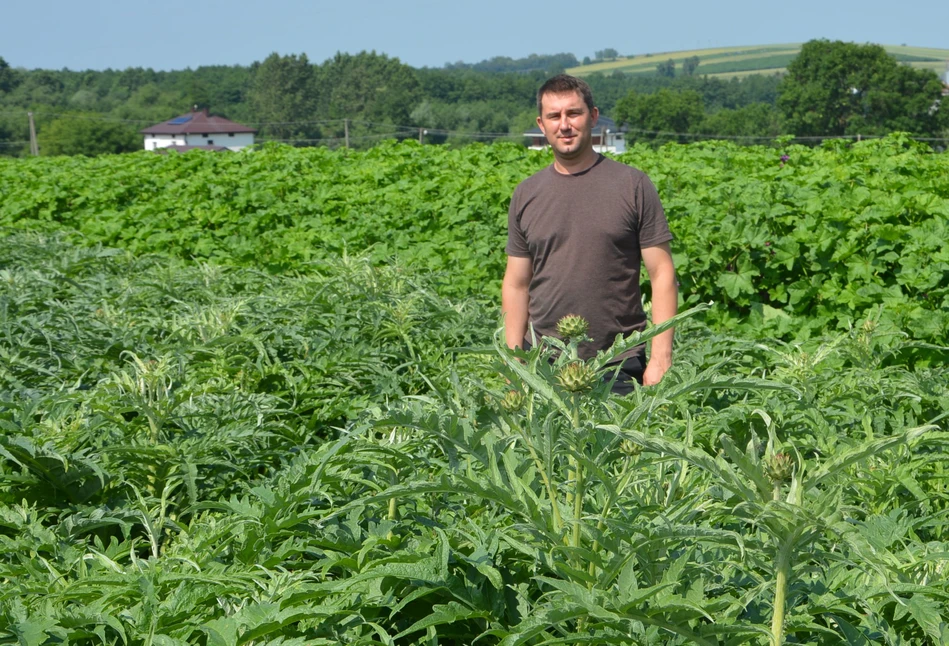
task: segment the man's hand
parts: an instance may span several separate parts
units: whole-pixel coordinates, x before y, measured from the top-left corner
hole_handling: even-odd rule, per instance
[[[671,366],[671,357],[653,357],[648,362],[643,377],[643,386],[650,386],[658,384]]]

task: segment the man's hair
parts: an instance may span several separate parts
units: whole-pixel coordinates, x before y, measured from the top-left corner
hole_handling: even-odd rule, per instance
[[[591,113],[595,106],[593,99],[592,91],[589,85],[582,79],[565,74],[559,74],[547,80],[539,89],[537,95],[537,102],[538,114],[542,114],[542,100],[545,95],[550,94],[566,94],[577,92],[581,95],[586,105]]]

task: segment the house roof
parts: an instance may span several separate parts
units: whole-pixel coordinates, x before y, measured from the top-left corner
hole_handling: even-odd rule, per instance
[[[219,116],[209,115],[207,109],[203,109],[182,115],[139,131],[143,134],[167,134],[256,133],[255,129],[239,124]]]
[[[601,113],[598,117],[597,124],[592,131],[593,134],[598,135],[602,134],[603,130],[606,129],[612,132],[620,132],[625,130],[625,127],[619,129],[615,121]],[[544,136],[540,128],[536,126],[523,134],[526,136],[539,137]]]

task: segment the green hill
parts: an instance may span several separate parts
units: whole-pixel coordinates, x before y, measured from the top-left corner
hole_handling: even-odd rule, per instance
[[[800,51],[801,43],[786,44],[742,46],[640,54],[601,61],[568,69],[567,73],[582,76],[597,72],[610,73],[617,71],[630,74],[655,74],[657,65],[671,59],[676,65],[678,72],[687,58],[699,57],[699,65],[694,74],[723,77],[742,76],[756,73],[771,74],[784,72],[787,65]],[[943,76],[949,64],[949,49],[885,45],[885,49],[899,60],[914,67],[930,69]]]

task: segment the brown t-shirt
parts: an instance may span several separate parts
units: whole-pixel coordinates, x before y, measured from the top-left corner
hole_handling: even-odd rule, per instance
[[[580,357],[588,358],[611,346],[617,334],[626,335],[645,328],[646,319],[641,302],[640,280],[641,248],[657,245],[671,240],[672,236],[656,189],[644,172],[601,156],[591,168],[573,175],[560,174],[551,165],[521,182],[514,192],[509,210],[507,255],[531,258],[533,273],[529,288],[529,321],[539,335],[556,336],[556,323],[566,314],[579,314],[590,322],[589,336],[595,341],[580,345]]]

